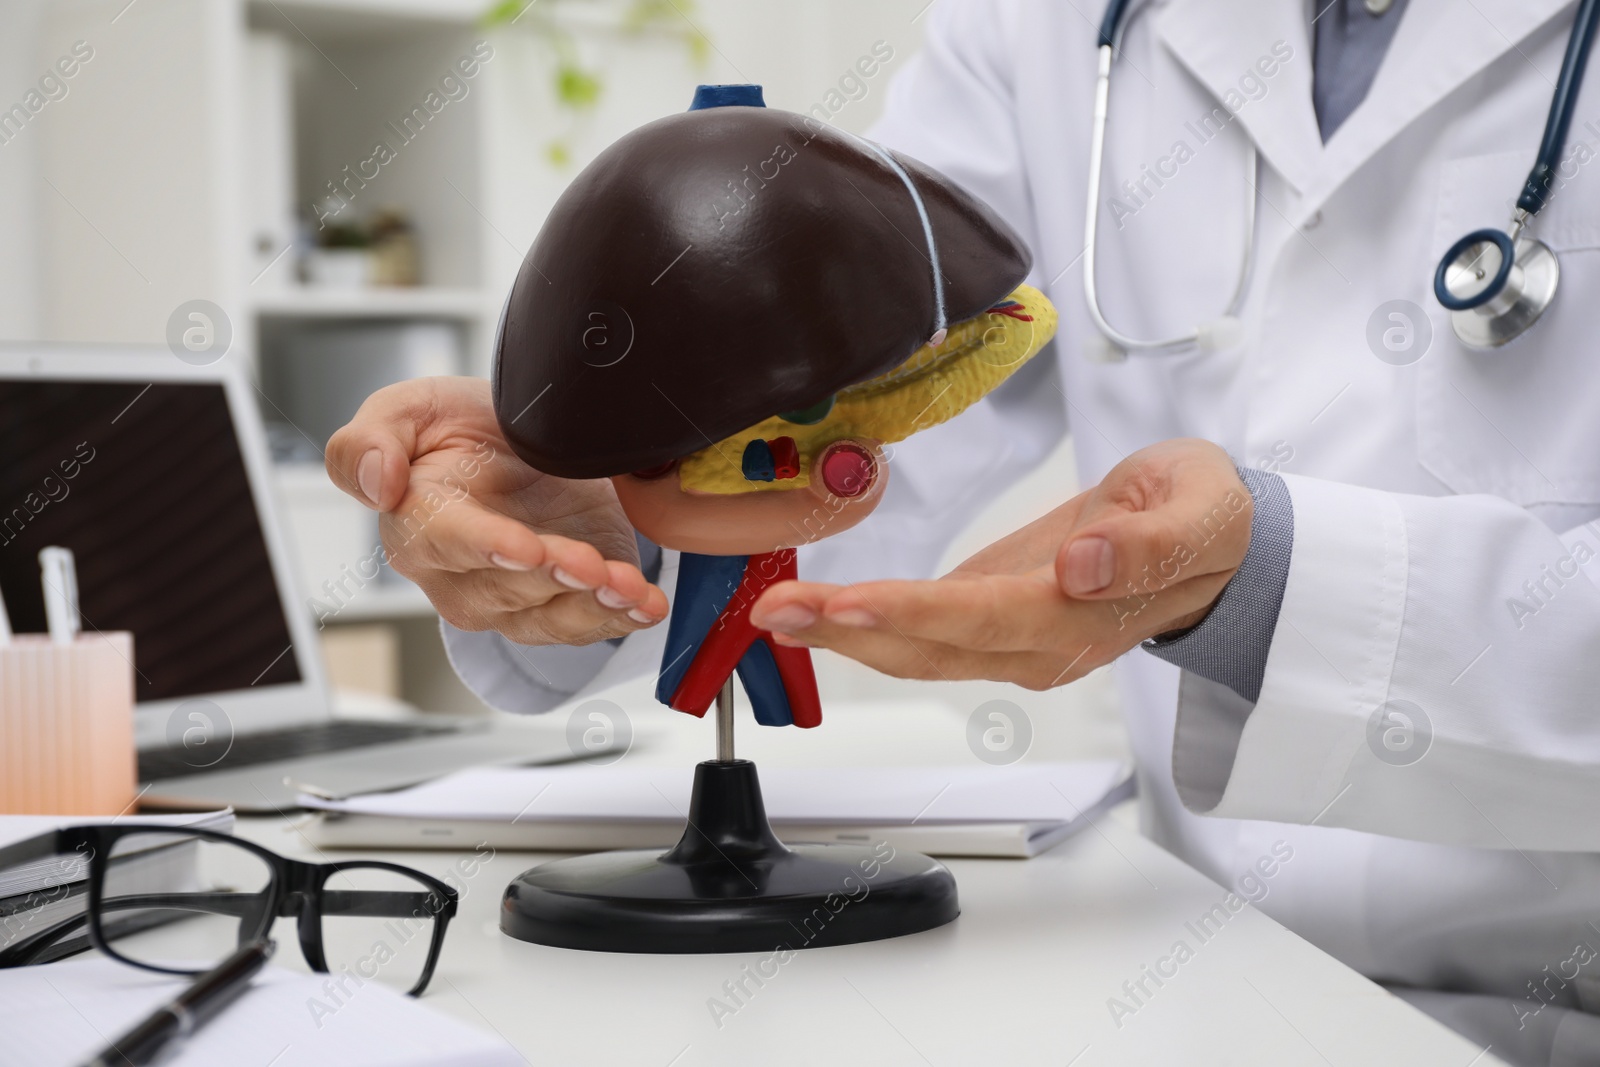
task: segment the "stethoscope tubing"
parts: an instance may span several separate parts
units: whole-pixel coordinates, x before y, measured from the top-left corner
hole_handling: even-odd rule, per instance
[[[1589,55],[1600,20],[1600,0],[1581,0],[1578,9],[1535,163],[1518,201],[1518,208],[1532,217],[1545,206],[1550,194],[1550,186],[1566,144]]]
[[[1122,349],[1159,353],[1180,351],[1196,345],[1201,341],[1201,331],[1198,327],[1181,335],[1154,341],[1142,340],[1123,333],[1109,323],[1100,305],[1097,283],[1097,253],[1100,197],[1106,133],[1109,110],[1110,73],[1122,29],[1121,14],[1129,0],[1112,0],[1102,32],[1102,42],[1098,49],[1098,66],[1088,170],[1085,222],[1084,287],[1088,311],[1098,331],[1110,342]],[[1257,206],[1258,159],[1254,143],[1246,135],[1247,194],[1245,212],[1245,239],[1238,278],[1224,315],[1235,316],[1245,299],[1253,267]],[[1106,26],[1113,28],[1112,39],[1106,40]]]

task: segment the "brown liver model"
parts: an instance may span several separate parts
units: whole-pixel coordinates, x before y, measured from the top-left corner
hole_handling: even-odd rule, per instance
[[[639,470],[677,459],[780,412],[807,407],[845,386],[887,372],[928,340],[938,326],[932,270],[918,206],[898,173],[867,143],[793,113],[757,107],[718,107],[669,116],[627,134],[583,170],[559,199],[524,262],[510,295],[496,353],[495,402],[500,421],[517,455],[538,469],[563,477],[594,478]],[[978,315],[1024,280],[1031,257],[1018,235],[987,207],[916,160],[896,155],[926,205],[942,270],[947,324]]]

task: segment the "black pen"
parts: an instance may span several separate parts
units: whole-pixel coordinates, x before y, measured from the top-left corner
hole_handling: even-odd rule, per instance
[[[275,941],[261,940],[247,944],[215,968],[201,975],[169,1004],[160,1008],[113,1042],[109,1047],[87,1062],[83,1067],[137,1067],[150,1063],[174,1041],[185,1037],[209,1020],[246,989],[250,981],[274,954]]]

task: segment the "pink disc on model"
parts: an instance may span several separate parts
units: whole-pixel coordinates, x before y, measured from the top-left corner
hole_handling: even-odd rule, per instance
[[[840,497],[850,498],[862,495],[871,487],[875,471],[875,459],[867,450],[852,442],[840,441],[829,446],[817,462],[823,483],[829,492]]]

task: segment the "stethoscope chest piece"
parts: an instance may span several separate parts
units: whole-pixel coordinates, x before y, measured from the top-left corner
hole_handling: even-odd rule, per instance
[[[1452,328],[1463,344],[1480,349],[1498,348],[1519,337],[1537,321],[1553,301],[1559,282],[1559,261],[1548,245],[1524,234],[1516,239],[1499,230],[1486,228],[1463,237],[1443,256],[1435,276],[1435,292],[1442,305],[1450,311]]]

